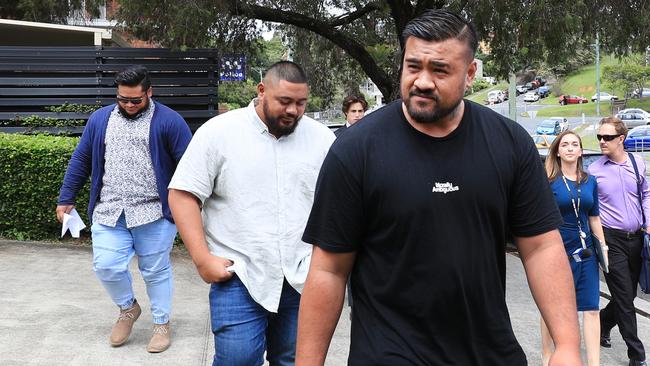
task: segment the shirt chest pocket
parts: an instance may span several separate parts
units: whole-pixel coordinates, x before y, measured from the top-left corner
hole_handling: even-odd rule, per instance
[[[313,196],[319,171],[319,167],[314,164],[311,164],[307,162],[297,161],[287,165],[285,176],[285,185],[287,194],[303,194]]]

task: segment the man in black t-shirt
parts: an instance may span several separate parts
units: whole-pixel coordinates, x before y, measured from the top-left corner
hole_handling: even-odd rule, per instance
[[[349,365],[526,365],[526,358],[512,331],[505,300],[505,242],[510,233],[515,237],[535,300],[555,340],[556,350],[548,365],[580,365],[579,335],[572,275],[557,227],[562,222],[533,141],[520,126],[484,107],[462,99],[477,70],[473,59],[478,39],[472,25],[453,13],[433,9],[408,23],[403,35],[405,41],[400,88],[402,98],[365,118],[335,141],[322,167],[317,183],[314,205],[302,240],[314,244],[313,258],[301,302],[296,363],[300,365],[322,365],[342,307],[346,279],[350,273],[354,298]]]

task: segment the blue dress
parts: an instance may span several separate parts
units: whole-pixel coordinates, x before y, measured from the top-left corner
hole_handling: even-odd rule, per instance
[[[599,280],[598,263],[593,247],[591,230],[589,226],[589,216],[599,216],[598,193],[596,179],[590,175],[587,182],[580,182],[580,199],[579,216],[582,230],[586,235],[585,243],[592,251],[592,255],[581,262],[576,262],[571,255],[574,251],[582,246],[579,235],[578,224],[571,199],[572,196],[577,206],[578,186],[575,181],[565,179],[572,193],[569,192],[561,176],[550,183],[551,187],[564,222],[559,229],[572,270],[576,292],[578,311],[591,311],[599,309]]]

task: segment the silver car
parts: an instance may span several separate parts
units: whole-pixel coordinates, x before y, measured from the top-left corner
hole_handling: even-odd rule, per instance
[[[639,126],[646,125],[650,124],[650,118],[638,113],[620,113],[615,116],[623,121],[628,128],[631,128]]]

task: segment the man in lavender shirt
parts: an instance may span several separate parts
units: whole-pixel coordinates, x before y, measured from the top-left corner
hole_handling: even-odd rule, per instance
[[[611,348],[610,330],[617,325],[622,336],[628,347],[629,366],[646,366],[644,347],[637,334],[637,322],[633,301],[636,296],[641,264],[641,252],[643,244],[642,230],[648,227],[648,221],[643,222],[642,210],[646,213],[650,213],[650,191],[646,177],[646,164],[641,157],[625,152],[623,143],[628,131],[622,120],[612,117],[608,117],[601,120],[597,137],[603,156],[589,167],[589,173],[597,178],[600,208],[600,216],[603,224],[605,240],[609,248],[609,274],[604,275],[612,297],[607,306],[600,311],[601,333],[601,346]],[[643,208],[639,202],[636,174],[630,159],[634,159],[639,172],[643,203]]]

